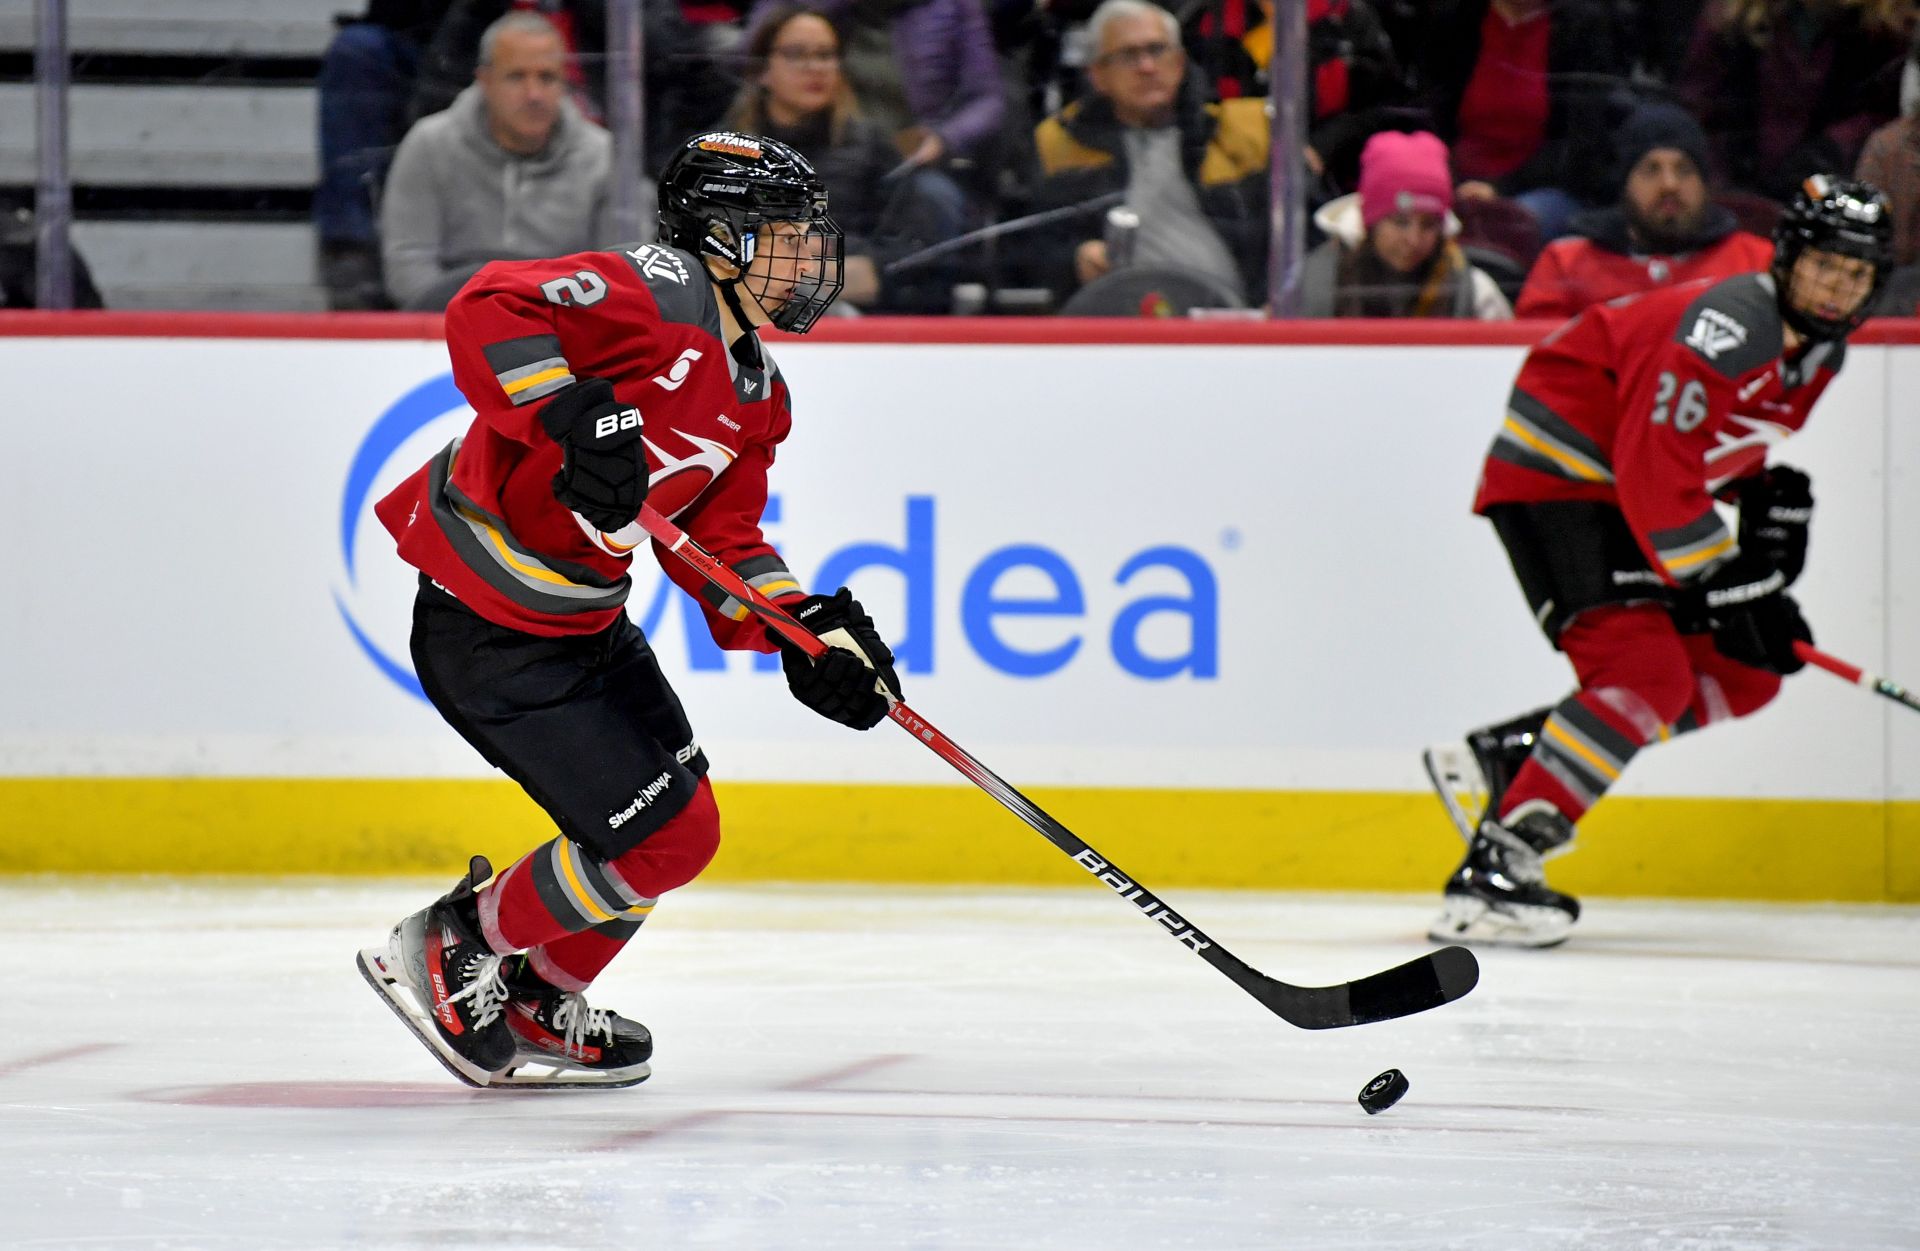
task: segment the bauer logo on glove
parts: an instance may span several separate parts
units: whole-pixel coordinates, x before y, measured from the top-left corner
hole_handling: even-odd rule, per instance
[[[641,429],[643,422],[638,409],[629,407],[616,413],[607,414],[598,418],[595,424],[594,433],[595,439],[605,439],[621,431]]]

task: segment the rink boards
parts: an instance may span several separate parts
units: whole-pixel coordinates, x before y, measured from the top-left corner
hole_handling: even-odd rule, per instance
[[[1359,328],[1052,323],[842,324],[774,349],[795,393],[795,434],[779,454],[768,532],[809,587],[850,583],[894,643],[913,706],[1112,858],[1155,884],[1373,889],[1431,888],[1458,852],[1416,763],[1421,744],[1560,697],[1570,675],[1535,632],[1490,530],[1466,508],[1521,351],[1539,329],[1423,328],[1416,338]],[[16,390],[0,523],[19,543],[0,633],[0,870],[442,871],[471,849],[507,858],[546,834],[542,816],[473,756],[411,688],[406,639],[413,585],[370,505],[466,424],[433,318],[174,318],[0,319],[0,357]],[[1850,899],[1920,899],[1920,717],[1810,672],[1759,717],[1643,753],[1566,863],[1566,887],[1596,893]],[[631,603],[686,703],[719,783],[728,837],[713,873],[731,879],[1068,882],[1080,872],[891,726],[861,737],[813,718],[788,698],[775,661],[716,651],[679,593],[642,561]],[[1818,499],[1810,569],[1797,590],[1822,646],[1870,669],[1920,681],[1919,331],[1909,323],[1869,335],[1784,459],[1812,472]]]

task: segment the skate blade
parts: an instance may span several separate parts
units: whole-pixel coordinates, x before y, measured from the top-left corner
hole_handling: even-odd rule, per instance
[[[1460,745],[1441,745],[1427,748],[1422,753],[1422,761],[1434,791],[1464,842],[1471,844],[1487,805],[1488,795],[1484,777],[1470,751]]]
[[[388,945],[363,948],[355,961],[363,977],[379,994],[396,1016],[408,1029],[453,1076],[471,1087],[487,1088],[493,1085],[496,1075],[479,1068],[444,1046],[417,999],[410,984],[397,972]]]
[[[568,1067],[557,1063],[544,1056],[522,1053],[510,1067],[494,1077],[488,1084],[491,1088],[543,1089],[624,1089],[640,1084],[651,1076],[650,1064],[645,1062],[619,1070],[600,1072]]]
[[[1429,930],[1429,938],[1438,943],[1542,949],[1560,945],[1568,939],[1574,921],[1559,909],[1530,905],[1505,904],[1497,907],[1473,896],[1453,895],[1446,898],[1444,911]]]

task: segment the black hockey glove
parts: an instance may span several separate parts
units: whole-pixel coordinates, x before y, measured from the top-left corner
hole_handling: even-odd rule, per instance
[[[873,622],[845,586],[831,596],[814,595],[783,606],[832,649],[816,661],[772,629],[767,637],[780,647],[783,665],[792,693],[802,704],[829,719],[858,730],[868,730],[887,716],[888,702],[875,688],[876,675],[898,699],[901,689],[893,664],[893,655],[879,635]]]
[[[1795,582],[1804,568],[1808,546],[1810,521],[1814,503],[1808,475],[1799,470],[1785,465],[1769,467],[1762,473],[1733,483],[1739,509],[1739,543],[1742,551],[1760,554],[1782,571],[1789,586]]]
[[[647,494],[648,479],[640,411],[616,400],[610,382],[589,377],[561,391],[539,411],[539,419],[546,432],[564,451],[563,469],[551,480],[555,498],[606,533],[616,532],[635,520]]]
[[[1778,674],[1792,674],[1805,666],[1795,654],[1793,645],[1796,640],[1812,643],[1812,635],[1793,598],[1785,593],[1786,575],[1760,556],[1744,553],[1706,579],[1704,588],[1707,610],[1713,622],[1714,647],[1730,659]]]

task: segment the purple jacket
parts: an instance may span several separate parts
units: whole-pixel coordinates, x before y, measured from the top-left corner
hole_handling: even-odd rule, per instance
[[[951,155],[969,155],[999,133],[1005,110],[999,67],[980,0],[929,0],[900,11],[893,29],[893,43],[907,101],[917,120],[938,134]],[[840,27],[847,25],[855,0],[809,0],[809,5]],[[758,0],[746,27],[751,32],[777,0]]]

